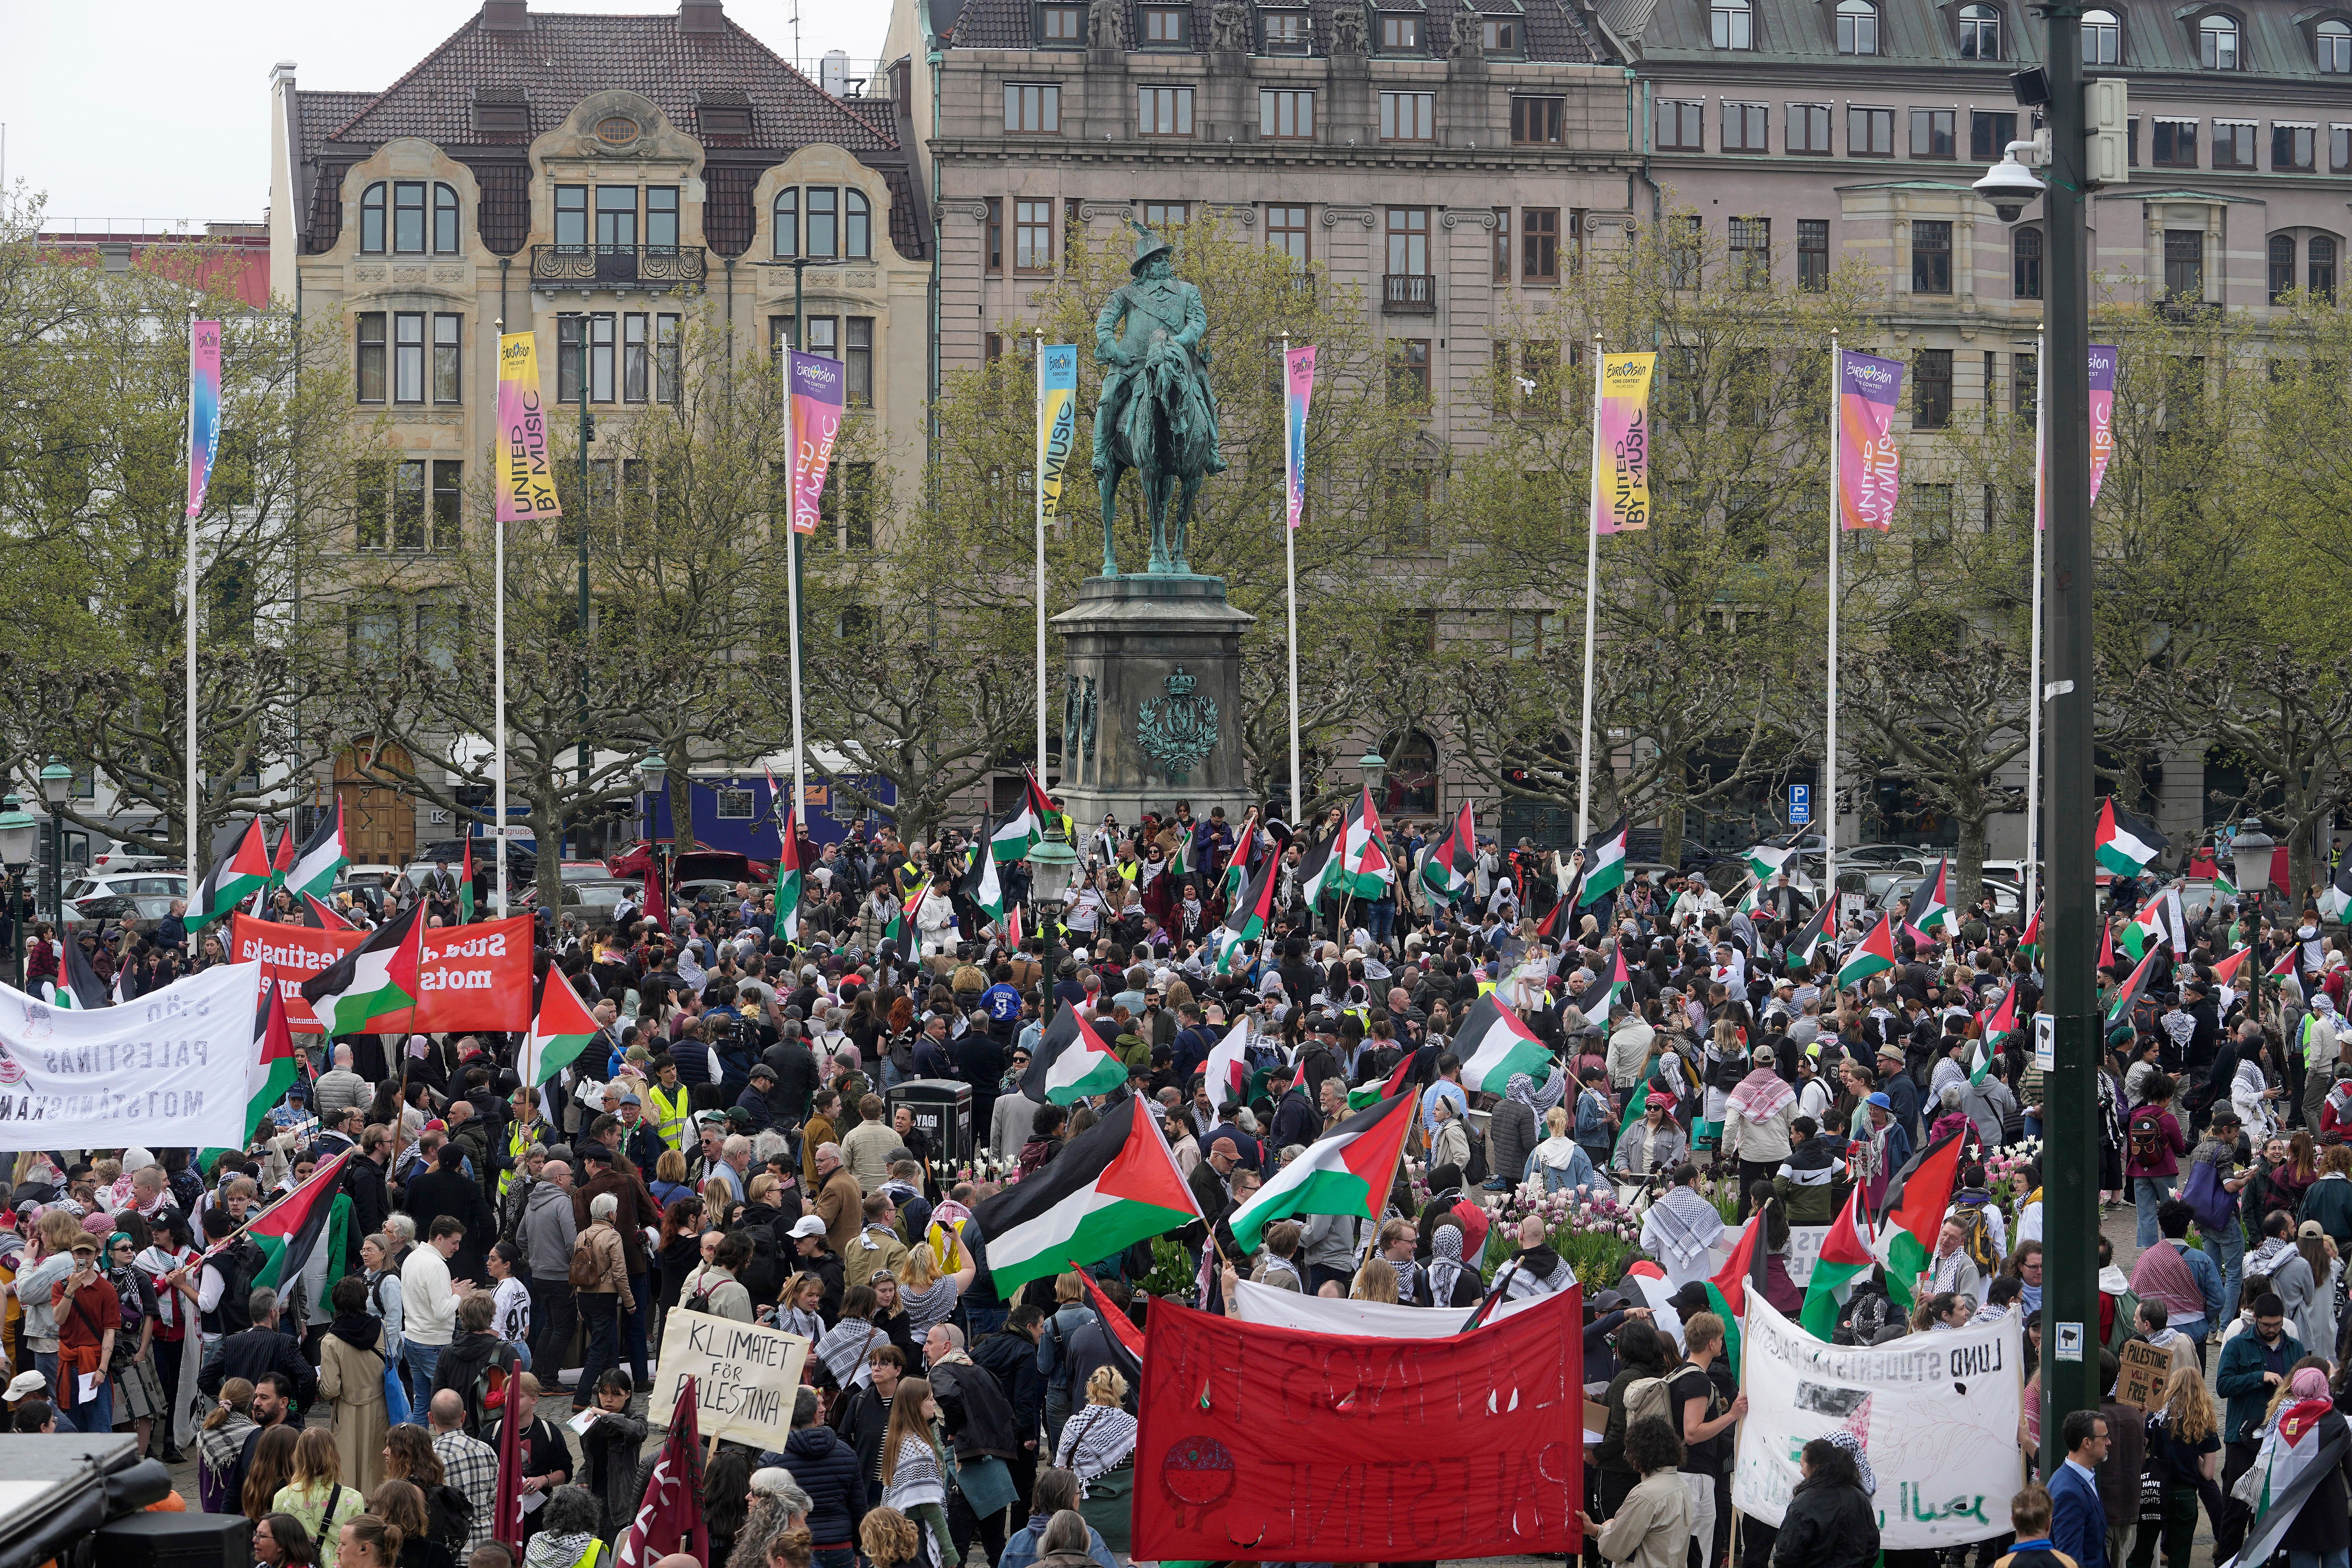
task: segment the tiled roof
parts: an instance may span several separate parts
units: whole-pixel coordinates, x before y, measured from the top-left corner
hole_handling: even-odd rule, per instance
[[[328,139],[340,127],[376,95],[366,91],[301,90],[297,93],[301,136],[305,146],[315,147]]]
[[[1595,63],[1606,57],[1567,0],[1519,0],[1517,7],[1507,3],[1480,6],[1486,14],[1502,17],[1517,10],[1524,15],[1528,59],[1553,63]],[[969,0],[956,19],[947,46],[961,48],[1028,49],[1034,47],[1033,0]],[[1451,36],[1452,6],[1431,0],[1400,0],[1385,8],[1423,11],[1433,19],[1426,30],[1433,47],[1422,58],[1444,58]],[[1307,0],[1314,55],[1327,55],[1332,13],[1344,5],[1362,9],[1364,0]],[[1196,52],[1206,50],[1211,36],[1212,0],[1192,0],[1191,35]],[[1090,0],[1121,6],[1121,36],[1131,50],[1141,31],[1140,0]]]

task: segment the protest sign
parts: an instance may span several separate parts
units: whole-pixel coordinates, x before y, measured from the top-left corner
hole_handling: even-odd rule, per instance
[[[2127,1340],[2117,1352],[2120,1368],[2116,1390],[2117,1400],[2151,1413],[2166,1403],[2166,1388],[2175,1363],[2169,1349],[2157,1347],[2140,1340]]]
[[[1442,1340],[1412,1340],[1324,1334],[1214,1317],[1159,1300],[1150,1311],[1133,1501],[1134,1552],[1139,1559],[1372,1562],[1573,1552],[1580,1548],[1572,1506],[1582,1495],[1581,1292],[1570,1288],[1506,1321]]]
[[[2022,1379],[2020,1319],[2013,1313],[1991,1323],[1913,1335],[1874,1347],[1837,1347],[1810,1336],[1751,1290],[1744,1329],[1744,1385],[1751,1405],[1739,1434],[1732,1500],[1738,1510],[1778,1528],[1801,1474],[1800,1453],[1805,1442],[1843,1428],[1859,1436],[1876,1477],[1874,1504],[1885,1551],[1938,1548],[1997,1537],[2010,1531],[2009,1503],[2023,1479],[2018,1434]]]
[[[1792,1285],[1804,1286],[1810,1281],[1824,1239],[1832,1227],[1827,1226],[1792,1226],[1789,1227],[1790,1240],[1785,1258],[1789,1276]]]
[[[518,1032],[529,1028],[533,997],[531,916],[428,929],[423,936],[419,973],[421,994],[410,1029],[425,1034],[470,1029]],[[366,931],[334,931],[257,921],[240,912],[231,918],[232,955],[239,962],[258,962],[275,969],[285,997],[289,1028],[301,1033],[320,1033],[321,1026],[299,990],[302,982],[324,971],[367,938]]]
[[[765,1449],[781,1449],[789,1431],[795,1393],[811,1344],[809,1338],[753,1323],[674,1308],[667,1316],[658,1358],[658,1378],[647,1408],[657,1411],[674,1409],[683,1377],[696,1378],[698,1418],[701,1436],[734,1438]]]
[[[257,964],[219,965],[123,1004],[89,1010],[61,1009],[0,984],[0,1144],[19,1149],[110,1149],[139,1144],[155,1148],[242,1145],[246,1129],[247,1068],[257,1054],[256,1014],[262,976]]]

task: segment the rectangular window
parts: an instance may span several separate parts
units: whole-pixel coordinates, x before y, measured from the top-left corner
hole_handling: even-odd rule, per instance
[[[1481,19],[1482,47],[1489,55],[1514,55],[1520,52],[1519,32],[1516,19],[1489,17]]]
[[[1510,101],[1512,142],[1516,145],[1558,145],[1563,141],[1564,99],[1559,97],[1514,96]]]
[[[1910,112],[1910,155],[1915,159],[1953,160],[1957,155],[1954,110],[1914,109]]]
[[[1258,93],[1261,137],[1271,139],[1311,139],[1315,132],[1314,106],[1315,94],[1310,90],[1261,89]]]
[[[458,548],[464,464],[460,459],[432,459],[431,479],[432,548],[446,551]]]
[[[600,312],[588,317],[589,330],[590,398],[593,402],[608,403],[614,400],[614,355],[615,319],[612,312]]]
[[[1382,16],[1380,19],[1380,49],[1385,53],[1418,50],[1421,47],[1421,17],[1413,16]]]
[[[1158,231],[1171,226],[1182,225],[1190,221],[1190,203],[1144,202],[1142,205],[1144,226]]]
[[[1527,208],[1522,211],[1521,262],[1520,278],[1526,283],[1557,283],[1559,279],[1559,210],[1549,208]]]
[[[645,190],[646,236],[646,242],[648,250],[659,253],[675,253],[679,242],[679,192],[677,186],[655,185]]]
[[[799,210],[797,187],[784,187],[778,193],[774,207],[774,254],[780,258],[796,257],[799,252]]]
[[[1302,268],[1310,258],[1310,235],[1307,207],[1299,205],[1273,205],[1266,208],[1266,237],[1269,247],[1284,252]]]
[[[637,244],[638,192],[636,187],[599,185],[595,191],[595,244],[600,250],[635,250]]]
[[[2273,166],[2274,171],[2308,172],[2315,168],[2316,125],[2274,124],[2273,128]]]
[[[1430,272],[1428,246],[1429,211],[1423,207],[1391,207],[1386,209],[1387,271],[1390,275],[1423,276]]]
[[[1428,340],[1391,339],[1388,341],[1390,378],[1391,401],[1416,407],[1425,405],[1430,400],[1431,376]]]
[[[460,402],[462,352],[462,317],[452,313],[436,313],[434,317],[434,332],[432,363],[433,400],[436,404],[454,405]]]
[[[1917,352],[1914,366],[1914,428],[1940,429],[1949,426],[1952,405],[1952,351],[1946,349],[1924,349]]]
[[[1181,47],[1189,42],[1189,6],[1146,6],[1143,17],[1143,42],[1146,47]]]
[[[2126,156],[2127,167],[2135,168],[2141,166],[2140,140],[2140,117],[2131,116],[2127,119],[2126,134]]]
[[[2038,355],[2031,353],[2020,353],[2012,355],[2011,402],[2013,410],[2021,419],[2030,421],[2035,416],[2038,406]]]
[[[424,254],[426,248],[426,186],[422,183],[395,183],[394,186],[394,212],[393,233],[394,253],[402,254]]]
[[[622,395],[624,402],[643,403],[647,399],[649,376],[648,317],[643,313],[628,313],[622,317]]]
[[[845,319],[845,401],[850,406],[871,407],[873,398],[874,318],[850,317]]]
[[[454,671],[462,650],[467,622],[467,605],[419,605],[416,610],[416,647],[419,657],[434,668],[446,673]]]
[[[2040,300],[2042,296],[2042,231],[2039,226],[2025,226],[2011,230],[2013,297],[2020,300]]]
[[[1704,101],[1660,100],[1656,106],[1656,143],[1663,150],[1704,151],[1703,116]]]
[[[986,216],[984,234],[984,268],[989,275],[999,275],[1003,269],[1003,198],[992,196],[986,198]]]
[[[565,405],[576,403],[580,395],[584,318],[574,312],[558,316],[557,355],[557,403]]]
[[[2198,143],[2199,121],[2157,119],[2153,126],[2151,157],[2153,165],[2163,167],[2195,168],[2199,166]]]
[[[678,313],[660,313],[656,318],[655,365],[655,397],[663,404],[677,404],[681,398],[678,357],[678,338],[681,318]]]
[[[1993,111],[1973,110],[1970,116],[1970,158],[1979,162],[1995,162],[2002,157],[2009,142],[2016,139],[2016,114],[2012,111]]]
[[[2216,120],[2213,124],[2213,168],[2218,169],[2229,168],[2252,169],[2256,167],[2256,125],[2252,122],[2229,122]]]
[[[873,542],[873,518],[874,465],[870,463],[844,463],[836,461],[830,467],[820,500],[820,517],[829,525],[839,547],[854,550],[870,549]]]
[[[394,403],[420,404],[425,400],[425,316],[416,312],[398,312],[394,315]]]
[[[1139,88],[1139,134],[1145,136],[1189,136],[1192,134],[1193,89],[1188,87],[1147,87]]]
[[[1269,53],[1305,53],[1308,47],[1309,26],[1307,15],[1302,11],[1261,11],[1265,46]]]
[[[1039,273],[1051,271],[1054,263],[1052,203],[1049,199],[1021,199],[1014,202],[1014,269],[1019,272]]]
[[[384,549],[386,534],[389,465],[380,461],[362,461],[354,466],[355,547],[362,551]]]
[[[1912,223],[1912,291],[1920,294],[1948,294],[1952,292],[1951,261],[1952,230],[1951,221],[1919,219]]]
[[[396,611],[352,607],[350,611],[350,640],[352,656],[355,662],[369,664],[388,662],[397,656],[400,637],[400,617]]]
[[[356,362],[356,401],[365,404],[383,404],[386,399],[386,315],[382,312],[364,312],[358,315]]]
[[[1828,288],[1831,269],[1829,248],[1829,221],[1818,219],[1799,219],[1798,224],[1798,279],[1800,288],[1809,291],[1823,291]]]
[[[398,461],[394,467],[392,548],[398,550],[421,550],[425,544],[426,505],[426,463],[422,459]]]
[[[1041,34],[1043,42],[1049,47],[1076,47],[1083,41],[1082,7],[1075,5],[1049,5],[1042,7]]]
[[[1891,109],[1876,109],[1848,106],[1848,156],[1892,156],[1894,112]]]
[[[1668,245],[1669,286],[1675,288],[1696,288],[1701,281],[1704,238],[1704,219],[1697,215],[1677,215],[1670,223]]]
[[[587,187],[579,185],[557,185],[554,190],[555,244],[559,247],[575,250],[584,249],[588,242],[587,205]]]
[[[1832,151],[1832,111],[1829,104],[1791,102],[1787,105],[1786,151],[1790,153],[1829,154]]]
[[[1059,132],[1058,113],[1059,87],[1057,83],[1028,83],[1008,82],[1004,84],[1004,130],[1009,132],[1037,133],[1055,133]]]
[[[2204,231],[2199,230],[2167,230],[2164,237],[2165,287],[2167,295],[2195,300],[2203,298]]]
[[[840,359],[836,319],[830,316],[812,316],[805,319],[809,342],[804,352],[829,359]]]
[[[1381,137],[1385,141],[1433,141],[1433,120],[1434,94],[1428,92],[1384,92],[1381,94]]]
[[[2330,171],[2336,174],[2352,173],[2352,125],[2331,125],[2329,132]]]
[[[1742,288],[1759,289],[1770,287],[1770,219],[1764,217],[1733,217],[1728,224],[1729,246],[1734,280]]]
[[[1508,284],[1513,275],[1513,253],[1511,235],[1511,209],[1507,206],[1492,209],[1496,226],[1494,242],[1494,282]]]
[[[834,258],[839,255],[839,191],[834,187],[805,187],[805,232],[808,256],[813,258]]]
[[[1759,103],[1736,103],[1727,100],[1721,106],[1721,150],[1727,152],[1769,153],[1769,106]]]

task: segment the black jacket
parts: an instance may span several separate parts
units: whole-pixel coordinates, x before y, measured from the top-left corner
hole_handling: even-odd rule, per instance
[[[1771,1556],[1774,1568],[1869,1568],[1880,1552],[1880,1537],[1873,1501],[1855,1487],[1829,1484],[1826,1478],[1801,1480],[1790,1496]]]
[[[296,1405],[306,1410],[317,1402],[317,1374],[304,1360],[297,1341],[274,1329],[256,1326],[223,1338],[219,1356],[199,1372],[199,1389],[208,1397],[216,1398],[225,1380],[238,1376],[251,1382],[268,1373],[280,1373],[292,1392]]]
[[[881,1449],[888,1421],[888,1407],[878,1392],[870,1384],[845,1394],[835,1434],[856,1452],[859,1476],[871,1480],[877,1477]]]
[[[776,1084],[770,1097],[771,1105],[787,1125],[796,1125],[806,1119],[813,1097],[822,1079],[814,1057],[803,1039],[781,1040],[767,1048],[761,1059],[776,1073]]]
[[[807,1524],[814,1543],[819,1547],[849,1543],[856,1539],[856,1529],[869,1508],[868,1467],[862,1466],[859,1452],[827,1426],[813,1426],[793,1430],[778,1462],[789,1471],[812,1500]]]
[[[995,1377],[982,1365],[945,1362],[929,1367],[929,1383],[941,1409],[943,1431],[959,1459],[973,1458],[985,1454],[1010,1460],[1022,1454],[1012,1407]]]
[[[1040,1439],[1045,1387],[1044,1374],[1039,1371],[1035,1343],[1026,1336],[1008,1329],[987,1335],[971,1345],[970,1352],[976,1363],[989,1370],[1010,1402],[1013,1422],[1017,1439],[1024,1444]]]
[[[352,1197],[352,1219],[361,1237],[380,1233],[390,1208],[384,1167],[362,1154],[355,1154],[346,1164],[341,1185]]]
[[[648,1422],[624,1413],[600,1415],[579,1440],[589,1473],[586,1484],[598,1494],[604,1511],[603,1532],[608,1535],[625,1530],[633,1521],[642,1495],[633,1489],[641,1449],[648,1431]]]
[[[448,1266],[452,1278],[487,1282],[486,1251],[497,1237],[497,1223],[479,1184],[467,1177],[461,1170],[434,1171],[415,1176],[408,1184],[404,1209],[415,1220],[419,1244],[430,1237],[433,1222],[443,1215],[455,1216],[465,1227],[465,1234]]]
[[[515,1352],[506,1342],[490,1332],[470,1332],[460,1329],[450,1344],[440,1351],[431,1391],[454,1390],[465,1400],[467,1409],[465,1429],[467,1436],[478,1438],[489,1413],[483,1405],[481,1396],[482,1373],[494,1365],[503,1366],[510,1377],[520,1365]]]

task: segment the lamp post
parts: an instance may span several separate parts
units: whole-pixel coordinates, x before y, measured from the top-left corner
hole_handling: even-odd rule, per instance
[[[74,772],[53,752],[39,774],[44,798],[48,806],[49,856],[49,891],[61,938],[65,922],[62,900],[62,819],[60,812],[71,785]]]
[[[13,938],[14,958],[13,983],[21,990],[25,984],[25,928],[30,912],[25,896],[25,868],[32,862],[38,834],[37,819],[22,810],[20,798],[12,792],[0,801],[0,868],[5,866],[8,920]]]
[[[661,846],[655,840],[655,806],[651,797],[663,791],[666,785],[667,763],[657,752],[650,752],[635,765],[648,797],[645,817],[649,859],[661,853]],[[661,923],[667,929],[671,891],[668,886],[667,863],[665,858],[660,894],[664,905],[659,912]]]
[[[1366,787],[1377,802],[1380,795],[1388,767],[1386,760],[1375,750],[1369,750],[1359,761],[1358,765]]]
[[[1078,856],[1064,836],[1059,812],[1049,819],[1045,838],[1032,849],[1027,858],[1032,872],[1032,897],[1038,912],[1038,935],[1045,941],[1049,952],[1060,921],[1055,918],[1069,900],[1073,878],[1078,868]]]

